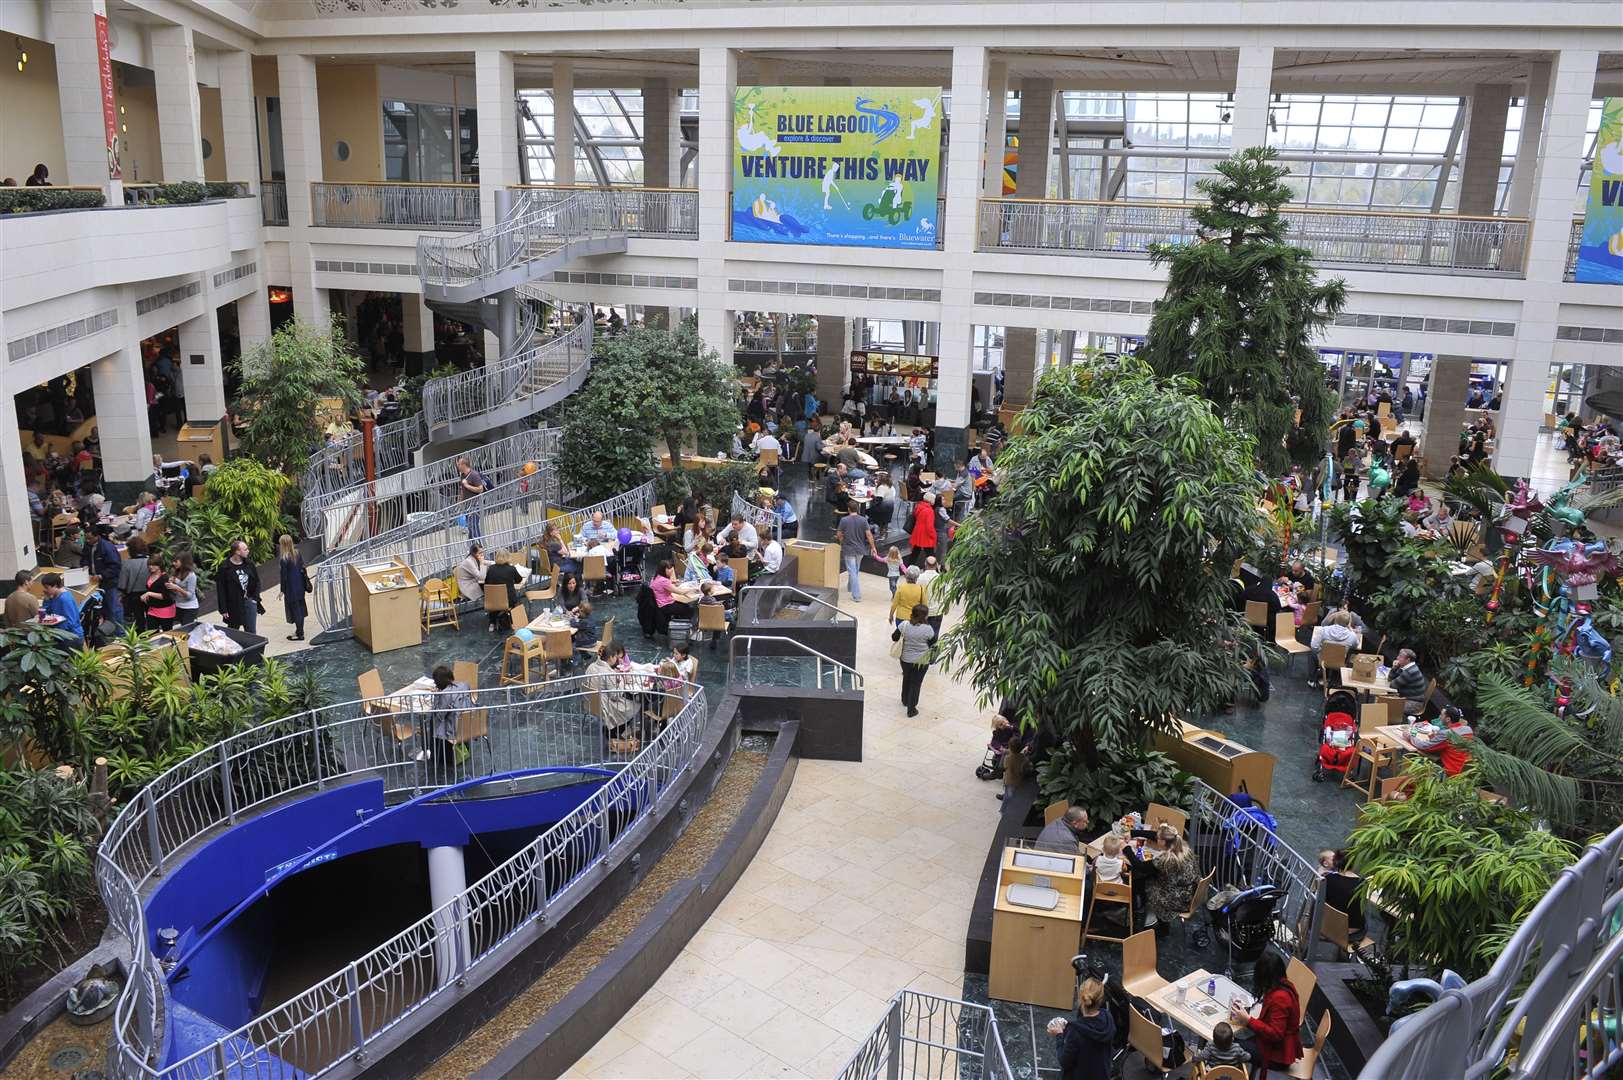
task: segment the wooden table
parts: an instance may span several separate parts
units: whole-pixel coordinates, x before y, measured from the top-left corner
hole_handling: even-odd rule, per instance
[[[690,582],[682,582],[672,588],[672,597],[679,602],[693,604],[698,602],[702,597],[701,586]],[[719,582],[712,582],[711,596],[718,598],[724,598],[732,595],[732,590]]]
[[[877,470],[879,466],[877,460],[859,448],[856,448],[862,467],[870,471]],[[842,446],[830,447],[825,445],[823,452],[825,457],[836,458],[840,450],[846,448]]]
[[[1369,734],[1381,747],[1402,752],[1424,752],[1414,745],[1410,738],[1407,724],[1400,725],[1384,725],[1376,728]]]
[[[1371,680],[1363,680],[1355,678],[1352,668],[1346,667],[1340,668],[1342,687],[1366,693],[1383,695],[1390,694],[1389,678],[1378,671],[1374,674]]]
[[[1228,1021],[1231,1001],[1237,1001],[1249,1011],[1253,1003],[1252,995],[1221,974],[1215,975],[1201,968],[1147,995],[1147,1000],[1155,1007],[1204,1040],[1210,1041],[1216,1024]],[[1208,980],[1216,980],[1216,995],[1209,995],[1206,990]]]
[[[540,635],[556,632],[566,632],[573,636],[578,629],[566,619],[558,619],[549,612],[544,611],[529,622],[525,628],[535,634]]]
[[[384,700],[390,710],[396,712],[425,712],[430,710],[438,690],[431,675],[423,675],[395,692],[387,696]]]

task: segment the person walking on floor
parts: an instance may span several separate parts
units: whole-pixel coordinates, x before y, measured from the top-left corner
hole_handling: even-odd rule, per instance
[[[295,631],[286,638],[291,641],[304,641],[303,625],[307,614],[306,592],[312,590],[306,569],[290,535],[284,534],[279,538],[279,576],[285,616]]]
[[[218,607],[225,624],[252,634],[257,632],[257,615],[264,612],[257,570],[250,557],[246,540],[239,539],[233,542],[229,557],[222,561],[215,582]]]
[[[840,541],[842,558],[848,573],[848,587],[853,601],[861,602],[860,578],[861,566],[864,555],[871,554],[876,561],[881,560],[870,529],[869,520],[860,513],[855,504],[851,504],[845,516],[840,519],[836,530]]]
[[[900,657],[902,672],[901,702],[907,707],[907,716],[912,717],[918,714],[918,701],[923,679],[928,667],[928,654],[937,633],[927,622],[928,608],[922,603],[912,607],[909,621],[899,626],[893,631],[892,640],[901,642]]]
[[[925,491],[915,506],[910,536],[911,550],[908,561],[915,566],[923,566],[926,558],[935,554],[937,542],[936,496],[933,492]]]

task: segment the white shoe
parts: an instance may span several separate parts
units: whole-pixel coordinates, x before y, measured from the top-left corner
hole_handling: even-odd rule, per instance
[[[430,750],[425,749],[417,751],[412,760],[419,762],[425,762],[429,760],[431,756]]]

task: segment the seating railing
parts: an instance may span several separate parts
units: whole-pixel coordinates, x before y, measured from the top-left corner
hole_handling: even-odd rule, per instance
[[[1579,249],[1581,245],[1584,228],[1584,218],[1574,218],[1570,226],[1564,273],[1564,281],[1575,281]]]
[[[803,676],[810,676],[812,688],[837,692],[861,691],[864,687],[863,675],[853,668],[794,639],[782,635],[734,634],[728,642],[728,684],[746,687],[763,686],[804,686]],[[758,644],[770,650],[757,655]]]
[[[904,989],[892,999],[883,1016],[838,1075],[838,1080],[912,1080],[916,1078],[970,1080],[1011,1080],[1014,1076],[1000,1038],[997,1022],[990,1006]]]
[[[478,228],[480,223],[480,200],[478,184],[389,182],[311,182],[312,224],[316,226],[372,228]]]
[[[480,365],[455,375],[426,382],[422,392],[424,423],[430,432],[488,413],[516,398],[532,397],[559,386],[583,381],[590,366],[592,327],[590,321],[583,320],[561,336],[529,347],[494,364]]]
[[[115,1011],[108,1056],[108,1074],[118,1080],[195,1080],[266,1074],[317,1077],[352,1059],[438,997],[456,994],[471,972],[505,962],[508,943],[524,932],[562,917],[591,890],[611,853],[641,835],[640,822],[671,807],[670,788],[694,764],[710,714],[703,688],[693,683],[649,691],[682,702],[661,732],[633,756],[613,752],[599,718],[599,694],[620,692],[579,676],[538,684],[479,691],[476,705],[489,743],[460,764],[423,762],[413,750],[426,747],[431,708],[376,714],[377,700],[351,702],[292,716],[245,731],[180,762],[153,781],[115,818],[97,853],[96,880],[113,924],[129,942],[128,979]],[[165,1065],[168,972],[153,951],[141,899],[143,889],[182,859],[187,848],[209,833],[298,795],[361,779],[382,780],[387,801],[456,786],[464,791],[483,777],[502,778],[557,766],[600,769],[610,778],[567,816],[458,895],[372,951],[182,1060]],[[414,721],[419,735],[399,740],[397,721]],[[449,971],[440,958],[455,955]]]
[[[744,499],[739,493],[733,492],[729,512],[734,515],[742,515],[744,520],[759,530],[766,529],[776,538],[781,538],[783,521],[781,514],[776,511],[761,507]]]
[[[455,237],[420,236],[417,241],[417,263],[421,280],[428,286],[448,289],[473,285],[544,256],[573,242],[625,234],[625,206],[609,192],[601,190],[572,191],[560,199],[550,197],[551,193],[523,190],[515,197],[507,215],[495,227]]]
[[[613,205],[627,235],[647,239],[698,239],[698,191],[690,188],[664,189],[653,188],[528,185],[511,185],[509,190],[535,200],[537,205],[553,205],[564,202],[573,195],[583,191],[602,192]]]
[[[1516,277],[1523,275],[1529,228],[1526,218],[1465,216],[1283,207],[1290,242],[1309,250],[1317,261],[1329,265],[1400,267]],[[980,201],[979,246],[982,250],[1065,254],[1146,255],[1152,244],[1186,242],[1197,239],[1198,228],[1191,214],[1193,204],[1120,201],[1079,201],[988,199]]]
[[[285,182],[266,180],[261,182],[261,196],[262,223],[267,226],[284,226],[288,224],[288,212],[286,186]]]
[[[1556,882],[1511,935],[1486,975],[1457,990],[1447,990],[1430,1006],[1397,1022],[1360,1073],[1361,1080],[1403,1076],[1452,1076],[1478,1080],[1501,1075],[1520,1080],[1603,1076],[1623,1061],[1623,1036],[1617,1020],[1623,1002],[1619,963],[1623,956],[1623,829],[1622,825],[1593,845],[1557,877]],[[1520,1048],[1511,1061],[1511,1046],[1519,1039]]]

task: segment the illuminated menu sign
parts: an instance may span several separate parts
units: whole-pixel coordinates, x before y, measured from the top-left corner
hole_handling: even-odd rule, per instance
[[[938,356],[862,350],[855,350],[850,353],[850,369],[852,373],[929,378],[936,378],[938,369]]]

